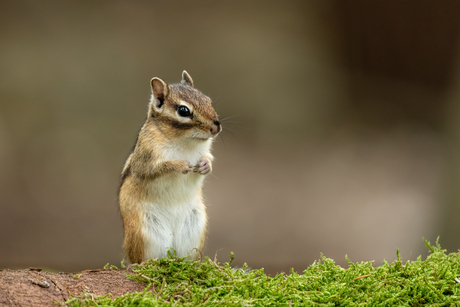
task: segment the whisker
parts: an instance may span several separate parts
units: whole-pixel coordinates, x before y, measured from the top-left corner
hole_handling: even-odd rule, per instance
[[[213,97],[212,101],[213,105],[217,106],[218,105],[221,103],[220,99],[221,95],[218,96],[218,97],[214,99]]]
[[[223,147],[226,147],[225,143],[223,139],[222,134],[217,135],[219,136],[220,140],[221,140],[223,145],[225,146]]]
[[[225,119],[226,120],[218,120],[222,123],[234,122],[238,122],[238,121]]]
[[[234,129],[228,127],[224,127],[226,128],[222,130],[225,131],[238,132],[236,131],[238,130]]]
[[[224,124],[231,123],[240,123],[242,122],[234,121],[225,121],[223,122]]]
[[[247,130],[248,128],[247,127],[235,126],[224,126],[222,130],[224,131],[228,131],[239,132],[242,130],[248,131]]]
[[[235,116],[231,116],[220,119],[221,122],[225,121],[232,118],[238,117],[240,115],[233,115]]]
[[[227,135],[229,134],[235,138],[237,138],[237,137],[233,131],[225,130],[222,131],[223,134],[221,135],[225,136],[229,136]]]
[[[214,178],[218,179],[220,178],[216,176],[211,172],[209,175],[213,176]]]

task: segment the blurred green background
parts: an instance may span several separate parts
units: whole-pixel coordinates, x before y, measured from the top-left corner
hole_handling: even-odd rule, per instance
[[[460,214],[460,139],[459,2],[332,0],[300,1],[195,1],[0,1],[0,268],[39,266],[65,271],[99,268],[108,262],[116,264],[122,260],[122,224],[117,207],[116,194],[121,169],[146,115],[152,77],[159,77],[169,83],[179,82],[184,68],[193,76],[195,86],[211,97],[221,118],[231,116],[214,148],[214,172],[206,180],[205,191],[209,216],[209,230],[205,254],[227,262],[230,251],[235,252],[237,265],[247,262],[253,268],[264,267],[269,274],[293,268],[300,272],[323,253],[345,266],[345,253],[353,261],[394,260],[396,248],[400,248],[404,260],[427,254],[421,237],[434,241],[439,235],[441,244],[451,252],[459,250]]]

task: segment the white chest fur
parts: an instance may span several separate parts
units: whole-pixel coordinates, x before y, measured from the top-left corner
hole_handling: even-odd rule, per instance
[[[187,160],[194,165],[198,162],[201,157],[205,156],[212,157],[210,151],[212,140],[210,139],[206,141],[194,140],[180,140],[176,142],[172,142],[165,146],[163,153],[163,158],[165,161],[179,159]]]
[[[188,174],[172,173],[152,181],[148,189],[148,200],[143,206],[143,230],[145,241],[144,249],[146,258],[157,258],[166,257],[168,248],[174,248],[178,256],[182,257],[195,254],[200,245],[206,226],[206,213],[201,194],[202,185],[204,180],[204,176],[192,172]],[[164,161],[179,159],[187,160],[194,165],[204,156],[212,157],[210,153],[211,140],[193,144],[171,144],[164,153]]]

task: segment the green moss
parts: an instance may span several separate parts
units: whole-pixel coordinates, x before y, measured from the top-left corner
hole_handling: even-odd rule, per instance
[[[132,279],[146,284],[146,289],[141,293],[133,293],[113,299],[109,296],[95,298],[87,293],[65,303],[74,306],[211,306],[215,305],[236,306],[395,306],[460,306],[460,284],[455,280],[460,274],[460,253],[447,254],[438,243],[434,246],[424,240],[431,253],[423,262],[420,257],[415,261],[402,262],[398,250],[397,259],[392,263],[385,262],[380,266],[374,266],[372,262],[354,263],[347,259],[350,268],[345,269],[335,264],[333,260],[322,256],[300,275],[293,271],[289,274],[282,273],[272,277],[265,274],[263,269],[255,270],[248,270],[246,265],[240,269],[233,269],[230,262],[222,264],[207,258],[202,262],[185,260],[170,253],[167,258],[147,261],[143,266],[136,265],[132,275],[126,275]]]

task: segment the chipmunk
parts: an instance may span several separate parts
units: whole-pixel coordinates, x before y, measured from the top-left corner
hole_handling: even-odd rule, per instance
[[[158,78],[151,79],[152,96],[148,108],[147,119],[140,131],[132,152],[129,156],[123,168],[118,196],[119,206],[123,221],[124,231],[124,249],[128,258],[131,263],[141,263],[147,259],[167,257],[168,248],[174,248],[178,257],[190,256],[195,260],[204,244],[207,221],[207,217],[202,194],[202,188],[205,175],[211,172],[213,157],[210,151],[213,140],[222,129],[210,98],[206,96],[194,87],[192,77],[183,70],[181,84],[169,84]]]

